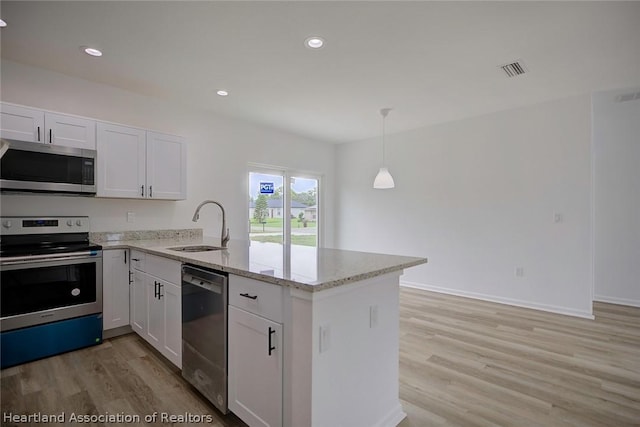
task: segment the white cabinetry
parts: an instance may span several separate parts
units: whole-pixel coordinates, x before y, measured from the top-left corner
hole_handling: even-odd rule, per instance
[[[1,107],[0,134],[3,138],[73,147],[96,150],[96,124],[94,120],[74,116],[55,113],[10,104],[2,103]]]
[[[140,335],[176,366],[181,367],[181,342],[182,338],[181,329],[181,290],[180,285],[181,263],[176,261],[136,251],[131,251],[133,274],[133,281],[131,289],[131,328]]]
[[[98,174],[97,197],[140,198],[172,200],[181,200],[186,198],[186,145],[180,137],[152,132],[130,127],[99,122],[97,126]]]
[[[108,250],[103,250],[103,329],[106,330],[129,325],[129,301],[130,297],[129,280],[129,266],[128,249],[112,249]]]
[[[283,327],[282,323],[283,291],[282,287],[237,276],[229,275],[228,351],[229,409],[250,426],[282,426],[283,420]]]
[[[43,142],[45,133],[44,124],[44,111],[2,103],[0,106],[1,110],[0,131],[1,138],[11,139],[34,142]]]
[[[148,189],[148,197],[155,199],[178,200],[186,199],[186,145],[180,137],[152,132],[147,132],[146,161],[146,181]]]
[[[145,185],[146,145],[146,132],[141,129],[134,128],[98,122],[97,127],[97,148],[98,152],[97,165],[97,196],[104,197],[137,198],[143,197]]]

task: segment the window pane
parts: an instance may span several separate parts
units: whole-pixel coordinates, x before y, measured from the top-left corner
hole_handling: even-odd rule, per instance
[[[317,247],[318,243],[318,180],[309,178],[291,177],[291,210],[290,214],[291,222],[291,241],[292,245],[297,245]]]
[[[283,243],[283,219],[284,206],[283,193],[284,189],[283,185],[284,179],[281,175],[250,172],[249,177],[249,195],[250,199],[249,212],[250,232],[249,236],[251,241]]]

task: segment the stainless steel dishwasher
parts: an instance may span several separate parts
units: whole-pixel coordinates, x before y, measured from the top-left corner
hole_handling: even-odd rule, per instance
[[[223,413],[228,413],[227,400],[227,313],[228,293],[227,289],[228,277],[227,273],[211,270],[198,266],[183,264],[182,275],[182,376],[197,389]]]

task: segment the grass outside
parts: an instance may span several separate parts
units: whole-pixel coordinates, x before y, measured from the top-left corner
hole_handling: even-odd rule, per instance
[[[291,235],[291,242],[293,245],[312,246],[317,246],[317,240],[315,235]],[[266,236],[251,236],[251,241],[278,243],[282,243],[282,235],[270,235]]]
[[[264,226],[268,227],[283,228],[283,218],[266,218]],[[298,228],[304,228],[304,224],[296,218],[291,219],[291,229]],[[257,229],[263,225],[254,219],[251,219],[250,224],[252,227],[252,229]],[[316,221],[307,221],[307,227],[316,227],[317,224]]]

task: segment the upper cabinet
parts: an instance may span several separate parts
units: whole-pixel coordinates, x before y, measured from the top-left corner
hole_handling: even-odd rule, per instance
[[[147,144],[146,149],[146,180],[148,188],[148,197],[156,199],[179,200],[186,199],[186,145],[180,137],[152,132],[147,132],[146,139]]]
[[[1,112],[0,129],[0,134],[3,138],[73,147],[96,150],[96,124],[94,120],[73,116],[54,113],[10,104],[2,103],[0,107]]]
[[[33,142],[44,142],[44,136],[45,132],[44,123],[44,111],[2,103],[0,106],[1,110],[0,131],[0,135],[2,138]]]
[[[97,197],[104,197],[157,199],[166,200],[186,200],[186,145],[180,137],[152,132],[129,127],[98,122],[97,127],[98,172],[97,187]]]

